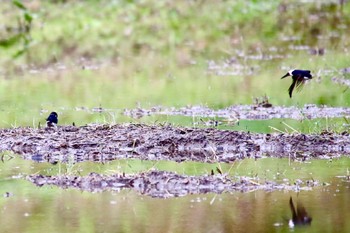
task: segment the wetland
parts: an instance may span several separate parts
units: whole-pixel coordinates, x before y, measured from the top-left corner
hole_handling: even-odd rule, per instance
[[[346,1],[189,1],[17,1],[4,1],[0,6],[0,210],[1,232],[267,232],[350,232],[350,197],[350,142],[349,131],[350,95],[349,90],[350,4]],[[314,77],[289,99],[288,90],[292,78],[279,79],[291,69],[309,69]],[[58,126],[47,128],[45,120],[51,111],[58,112]]]

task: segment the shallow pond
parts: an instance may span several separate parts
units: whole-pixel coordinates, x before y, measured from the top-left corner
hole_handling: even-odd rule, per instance
[[[305,133],[319,133],[324,130],[331,130],[338,132],[347,130],[350,122],[348,119],[350,112],[350,108],[332,107],[317,107],[313,105],[307,105],[303,107],[286,107],[278,106],[275,108],[266,108],[260,107],[254,110],[255,105],[233,105],[226,108],[218,109],[213,109],[201,106],[171,108],[155,106],[145,109],[114,109],[92,108],[79,107],[73,108],[58,108],[57,110],[59,117],[59,125],[70,125],[83,126],[89,124],[110,124],[133,123],[139,123],[151,125],[169,125],[202,128],[212,128],[265,133],[277,132],[292,133],[300,132]],[[12,122],[4,120],[0,122],[0,128],[8,128],[22,126],[26,126],[36,128],[45,126],[45,120],[49,114],[50,110],[42,110],[41,111],[33,110],[27,115],[21,115],[19,120],[8,112],[4,112],[1,117],[6,118],[10,118]],[[307,112],[309,108],[313,111]],[[15,124],[18,120],[19,125]]]
[[[350,216],[349,196],[350,192],[349,173],[350,159],[346,158],[327,160],[311,160],[307,163],[293,162],[286,159],[274,159],[244,160],[233,164],[207,164],[188,162],[184,163],[143,161],[137,160],[122,160],[110,162],[104,164],[89,162],[73,164],[61,164],[39,163],[28,160],[24,160],[17,156],[4,154],[4,162],[0,164],[1,175],[0,179],[1,185],[0,209],[2,228],[1,232],[160,232],[232,232],[232,228],[237,232],[350,232],[350,225],[347,220]],[[292,191],[253,191],[248,193],[234,192],[219,194],[212,193],[186,196],[166,199],[149,197],[128,189],[124,189],[117,191],[88,192],[73,188],[65,189],[55,186],[46,186],[38,187],[26,180],[26,175],[38,173],[50,175],[69,174],[74,175],[85,175],[92,171],[97,171],[102,174],[111,174],[120,172],[135,173],[151,169],[168,170],[176,170],[179,174],[200,175],[206,174],[217,166],[231,175],[243,175],[254,176],[264,179],[277,181],[288,180],[292,183],[298,180],[313,179],[318,181],[320,185],[307,191],[296,192]],[[291,196],[295,204],[302,204],[312,220],[311,225],[290,227],[287,220],[293,217],[288,203]]]

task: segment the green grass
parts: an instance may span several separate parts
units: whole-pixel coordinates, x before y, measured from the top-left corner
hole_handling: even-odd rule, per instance
[[[348,27],[350,20],[350,4],[345,4],[342,9],[335,3],[301,3],[297,1],[220,1],[139,1],[78,1],[63,3],[54,3],[50,1],[33,2],[26,5],[34,17],[31,32],[32,41],[26,54],[16,59],[11,56],[21,49],[21,43],[6,48],[1,46],[0,69],[0,109],[2,113],[0,117],[0,125],[31,125],[42,109],[50,111],[62,108],[86,107],[129,108],[139,105],[146,107],[157,105],[173,106],[177,107],[192,104],[203,104],[213,108],[219,108],[234,104],[252,104],[252,98],[266,95],[270,97],[270,102],[275,105],[296,105],[301,106],[307,103],[324,104],[336,106],[349,106],[350,93],[345,88],[331,82],[331,78],[339,73],[326,74],[324,70],[338,70],[348,66],[350,38]],[[290,68],[309,68],[322,79],[318,82],[313,80],[290,100],[287,93],[291,80],[278,79]],[[230,58],[234,59],[234,65],[246,70],[253,68],[253,74],[245,74],[233,76],[220,76],[208,70],[208,61],[213,60],[220,64]],[[21,14],[9,1],[0,5],[0,21],[8,27],[16,27],[17,19]],[[326,48],[325,56],[311,56],[308,50],[293,50],[289,47],[306,45],[312,48]],[[247,55],[269,55],[276,54],[286,56],[285,58],[269,60],[250,60]],[[0,33],[0,40],[12,34],[3,29]],[[282,40],[292,36],[298,37],[293,41]],[[67,67],[63,69],[58,68],[58,63]],[[90,64],[98,68],[88,70]],[[31,73],[33,69],[39,70],[39,73]],[[269,51],[274,47],[278,52]]]

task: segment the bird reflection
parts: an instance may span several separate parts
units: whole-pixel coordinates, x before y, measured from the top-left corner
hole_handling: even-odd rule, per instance
[[[298,202],[297,208],[295,208],[292,198],[291,196],[289,201],[290,207],[292,214],[292,219],[289,220],[289,227],[292,228],[295,226],[306,225],[310,225],[312,220],[312,219],[307,213],[304,207],[301,203],[302,202]]]

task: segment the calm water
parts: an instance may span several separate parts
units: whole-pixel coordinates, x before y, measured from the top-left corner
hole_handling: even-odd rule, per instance
[[[262,178],[277,180],[288,178],[292,181],[298,178],[305,179],[312,178],[330,184],[315,188],[311,191],[303,191],[299,193],[278,191],[271,192],[259,191],[248,193],[227,193],[219,195],[212,194],[187,196],[178,198],[157,199],[141,195],[130,190],[123,190],[119,192],[106,191],[99,193],[91,193],[74,189],[65,190],[50,186],[37,187],[20,177],[37,172],[44,174],[75,173],[79,171],[83,174],[93,170],[107,175],[117,171],[135,172],[153,167],[165,170],[171,170],[177,164],[177,170],[187,174],[205,174],[210,167],[215,165],[195,163],[178,164],[170,162],[122,161],[116,161],[102,165],[89,162],[72,165],[54,165],[23,160],[18,157],[11,159],[6,155],[4,163],[0,163],[0,194],[0,212],[1,232],[350,232],[350,224],[347,220],[350,216],[350,182],[346,179],[338,176],[347,176],[347,170],[350,165],[350,159],[346,158],[331,161],[321,160],[314,160],[307,163],[290,162],[284,159],[262,159],[257,161],[249,160],[235,164],[231,173],[238,175],[244,175],[255,174]],[[310,226],[289,228],[287,220],[291,217],[289,202],[290,197],[301,202],[308,213],[313,219]],[[231,166],[222,164],[224,170]]]
[[[59,116],[59,125],[70,125],[74,122],[76,126],[83,126],[87,124],[113,124],[132,123],[155,124],[173,124],[174,126],[193,127],[199,127],[203,128],[212,127],[219,129],[246,131],[261,133],[281,132],[290,133],[298,132],[307,133],[319,133],[323,130],[332,130],[336,132],[340,132],[348,130],[348,126],[349,122],[342,117],[334,118],[324,118],[297,120],[293,119],[280,119],[258,120],[239,120],[239,122],[232,121],[231,122],[224,118],[216,117],[206,117],[196,116],[192,117],[175,115],[159,115],[155,114],[150,116],[145,116],[138,119],[127,116],[123,114],[123,109],[108,109],[100,113],[90,109],[84,110],[77,110],[69,108],[57,109]],[[39,123],[43,126],[50,111],[46,110],[43,114],[36,110],[31,110],[30,114],[24,115],[21,119],[29,123],[20,126],[38,128]],[[0,127],[6,128],[19,126],[12,122],[0,121]],[[215,126],[209,123],[214,121],[218,121],[219,125],[215,127]],[[4,112],[1,117],[10,116],[10,112]]]

